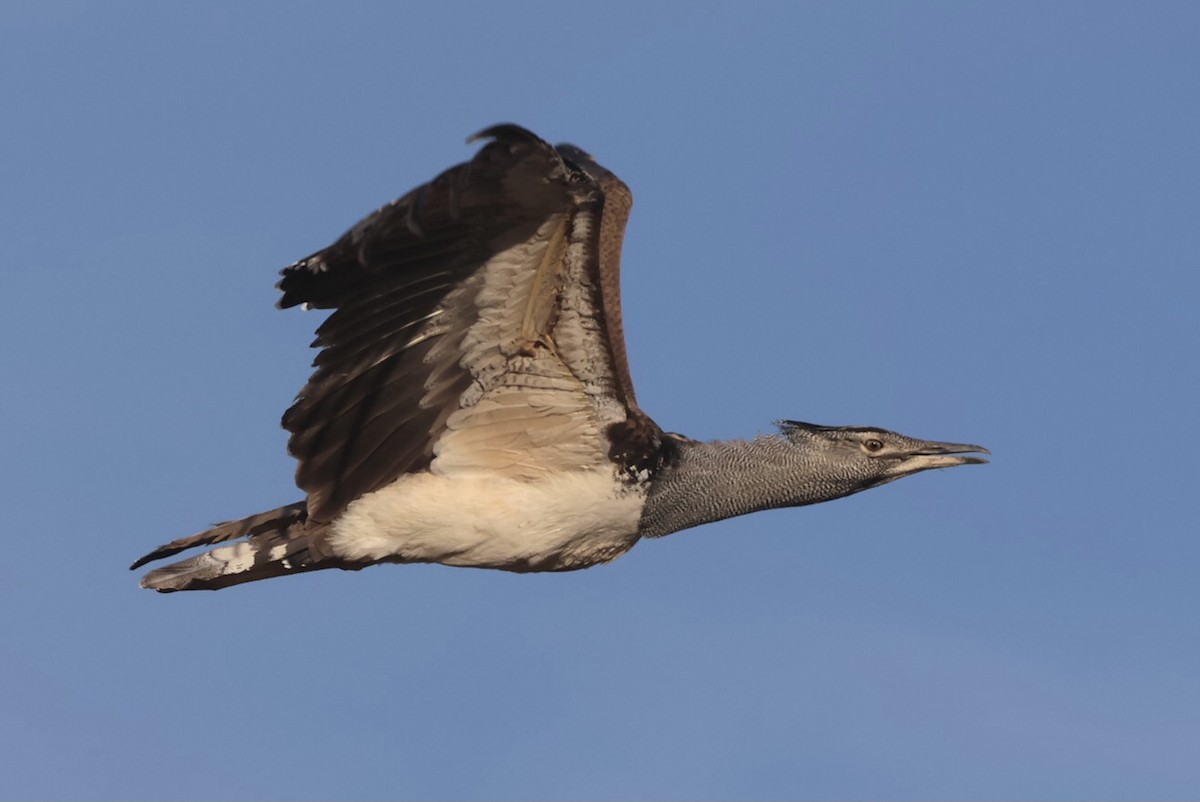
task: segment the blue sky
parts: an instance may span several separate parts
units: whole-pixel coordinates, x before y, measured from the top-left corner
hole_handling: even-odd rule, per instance
[[[0,797],[80,799],[685,798],[1181,798],[1200,790],[1200,548],[1196,520],[1200,217],[1200,7],[1192,3],[338,3],[11,3],[0,17],[0,275],[5,559],[0,564]],[[921,475],[844,501],[735,519],[648,543],[611,565],[568,575],[522,576],[428,566],[325,572],[199,595],[141,592],[128,562],[170,538],[298,498],[278,418],[307,376],[318,313],[274,310],[276,270],[329,243],[367,212],[473,153],[464,137],[503,120],[585,147],[630,184],[637,199],[626,242],[623,283],[629,353],[641,403],[665,428],[701,438],[751,436],[778,418],[883,426],[921,437],[985,443],[992,465]]]

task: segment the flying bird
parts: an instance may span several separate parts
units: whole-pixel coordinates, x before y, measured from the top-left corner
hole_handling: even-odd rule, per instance
[[[136,560],[133,569],[199,546],[212,549],[147,572],[140,585],[163,592],[208,589],[328,568],[357,570],[378,563],[432,563],[523,572],[574,570],[612,561],[640,540],[759,510],[817,503],[849,495],[928,469],[983,463],[981,446],[921,440],[876,427],[824,426],[781,420],[777,432],[747,440],[699,441],[662,430],[638,405],[627,361],[619,294],[619,259],[632,196],[623,182],[575,145],[552,146],[522,127],[502,123],[469,139],[487,141],[476,155],[365,218],[330,246],[281,270],[279,306],[334,310],[317,330],[315,371],[283,418],[304,499],[173,541]]]

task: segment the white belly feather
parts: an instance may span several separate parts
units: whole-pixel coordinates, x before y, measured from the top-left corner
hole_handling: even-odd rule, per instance
[[[644,491],[620,485],[613,471],[592,469],[550,475],[536,480],[488,476],[449,476],[432,473],[410,474],[353,502],[331,527],[327,542],[334,555],[353,561],[435,562],[456,566],[498,568],[513,570],[570,570],[609,561],[631,548],[638,538],[636,532],[645,498]]]

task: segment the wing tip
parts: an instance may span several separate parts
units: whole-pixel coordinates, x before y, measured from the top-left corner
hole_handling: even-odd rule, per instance
[[[546,142],[529,130],[515,123],[499,123],[484,129],[468,137],[466,141],[469,144],[485,139],[509,143],[525,142],[535,144],[549,146]]]

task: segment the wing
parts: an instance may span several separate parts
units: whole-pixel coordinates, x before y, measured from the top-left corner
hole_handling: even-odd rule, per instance
[[[389,484],[404,473],[428,469],[445,473],[491,472],[514,476],[595,465],[608,456],[606,430],[620,426],[625,439],[655,449],[661,433],[636,407],[621,334],[617,264],[630,195],[622,183],[575,148],[558,150],[516,125],[499,125],[478,135],[491,139],[470,162],[455,167],[363,220],[333,245],[283,270],[281,308],[301,304],[335,311],[317,331],[315,372],[283,419],[291,453],[298,459],[297,484],[308,493],[308,514],[313,521],[332,521],[353,499]]]

